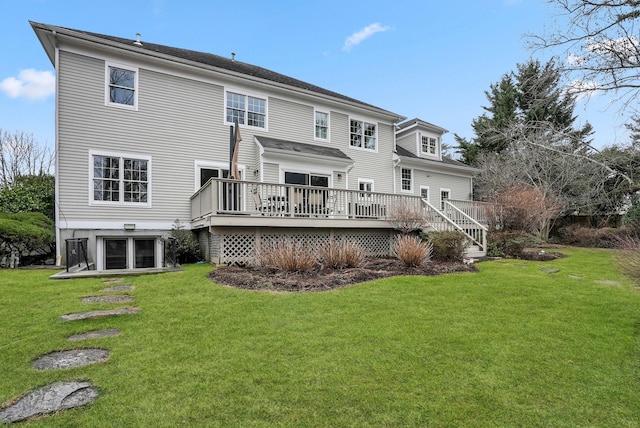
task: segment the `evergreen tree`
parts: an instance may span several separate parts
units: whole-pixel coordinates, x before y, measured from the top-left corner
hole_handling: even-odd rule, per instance
[[[484,107],[485,112],[471,123],[476,137],[469,141],[456,135],[457,151],[461,156],[461,162],[474,165],[482,154],[493,153],[499,154],[509,149],[514,141],[509,130],[516,126],[524,127],[525,132],[538,133],[541,128],[557,130],[563,137],[559,139],[549,134],[549,143],[554,141],[565,149],[571,151],[582,150],[585,146],[585,140],[592,131],[591,125],[587,124],[580,129],[574,129],[575,117],[573,113],[575,106],[575,97],[563,89],[560,84],[561,76],[555,63],[551,61],[544,65],[536,60],[530,60],[526,63],[517,65],[517,71],[503,75],[499,82],[490,86],[490,90],[485,92],[489,105]]]

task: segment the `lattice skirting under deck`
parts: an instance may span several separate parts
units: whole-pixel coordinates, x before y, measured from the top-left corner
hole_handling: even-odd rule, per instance
[[[321,246],[329,243],[332,239],[339,240],[345,240],[356,243],[363,247],[367,256],[391,256],[391,248],[396,232],[390,229],[292,229],[270,228],[212,228],[208,234],[208,245],[201,240],[201,251],[207,248],[210,262],[221,264],[253,263],[256,251],[260,243],[285,238],[302,243],[314,250]]]

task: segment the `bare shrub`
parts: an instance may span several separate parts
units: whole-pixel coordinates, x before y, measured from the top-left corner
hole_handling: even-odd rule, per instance
[[[389,223],[397,230],[404,234],[408,234],[417,231],[421,231],[427,224],[421,204],[412,204],[402,201],[392,206],[389,213],[388,218]]]
[[[623,272],[628,276],[635,281],[636,284],[640,284],[640,237],[636,234],[629,234],[626,236],[621,236],[617,238],[619,250],[616,253],[618,264]]]
[[[329,244],[322,246],[318,249],[319,261],[325,267],[336,269],[340,269],[348,267],[356,267],[362,264],[364,260],[364,249],[359,245],[350,241],[342,240],[341,241],[331,240]]]
[[[276,271],[279,270],[289,272],[307,272],[313,270],[317,262],[315,251],[308,245],[302,242],[290,240],[286,238],[270,241],[262,241],[256,255],[256,263],[263,268]]]
[[[562,210],[561,204],[551,195],[546,193],[540,188],[516,184],[500,192],[496,192],[490,200],[496,205],[489,213],[489,224],[498,229],[523,231],[537,234],[542,241],[547,241],[550,230],[555,220]]]
[[[611,248],[626,247],[626,241],[632,228],[592,228],[579,225],[570,225],[560,230],[560,241],[565,244],[574,245],[584,247]]]
[[[427,262],[431,258],[433,247],[430,241],[424,241],[417,236],[409,235],[399,235],[396,239],[393,249],[399,260],[401,260],[406,266],[413,267],[417,267],[422,265]]]

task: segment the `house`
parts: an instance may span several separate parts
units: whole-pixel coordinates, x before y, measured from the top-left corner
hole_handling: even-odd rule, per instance
[[[441,137],[447,130],[418,119],[408,120],[403,116],[332,91],[229,57],[154,44],[140,38],[128,39],[31,22],[35,33],[56,70],[56,233],[59,264],[84,264],[99,271],[127,269],[160,269],[170,264],[170,232],[177,222],[195,231],[206,259],[220,263],[249,261],[262,240],[286,236],[316,245],[334,239],[357,240],[373,255],[389,255],[395,232],[390,221],[397,206],[412,206],[421,211],[435,230],[456,229],[468,234],[480,255],[486,250],[486,236],[480,206],[471,200],[474,169],[442,157]],[[238,134],[237,177],[230,178],[230,144]]]

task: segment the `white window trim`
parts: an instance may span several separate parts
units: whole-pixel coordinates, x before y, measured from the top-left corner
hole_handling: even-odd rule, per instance
[[[418,133],[418,142],[419,148],[421,155],[428,157],[435,158],[440,158],[441,146],[441,141],[440,137],[433,136],[428,134]],[[431,138],[435,139],[435,153],[431,153],[423,150],[422,139],[424,137],[431,139]]]
[[[431,203],[430,202],[431,197],[430,186],[428,186],[420,185],[420,195],[422,198],[422,190],[426,189],[427,191],[427,202]]]
[[[348,147],[351,149],[364,151],[370,153],[378,153],[378,149],[380,144],[379,137],[380,123],[375,120],[367,118],[354,116],[349,116],[347,123],[347,127]],[[350,137],[351,133],[351,126],[350,122],[353,120],[356,121],[360,121],[366,123],[375,125],[376,133],[376,145],[375,149],[369,149],[364,147],[364,139],[363,142],[363,146],[361,147],[352,146]]]
[[[226,86],[224,90],[223,121],[225,125],[234,125],[234,122],[227,122],[227,100],[229,92],[236,94],[245,96],[245,101],[247,97],[259,98],[265,101],[265,124],[264,128],[255,126],[251,126],[247,124],[246,116],[245,117],[245,124],[239,124],[241,129],[250,129],[268,132],[269,112],[269,98],[266,94],[250,91],[236,87]],[[248,101],[245,104],[245,115],[246,115],[248,106]]]
[[[136,111],[138,110],[139,81],[139,68],[134,66],[110,61],[105,61],[105,106],[113,107]],[[134,102],[133,106],[119,103],[110,102],[110,75],[109,70],[111,67],[118,68],[134,72]]]
[[[440,188],[440,191],[438,197],[439,197],[440,205],[441,210],[443,207],[443,203],[442,192],[448,192],[449,197],[447,198],[448,200],[452,199],[452,194],[450,188]]]
[[[200,170],[204,168],[205,169],[229,169],[229,162],[209,161],[205,161],[195,160],[194,181],[194,191],[198,191],[200,188]],[[241,174],[242,180],[245,180],[246,174],[245,175],[246,165],[242,164],[238,164],[238,168]]]
[[[400,170],[400,189],[402,193],[413,193],[414,185],[415,174],[413,168],[407,168],[401,167]],[[411,171],[411,178],[410,185],[411,185],[409,190],[403,188],[402,182],[403,183],[402,169]]]
[[[135,268],[135,250],[134,239],[154,239],[155,243],[155,268],[162,268],[164,261],[164,255],[162,245],[162,239],[160,239],[156,236],[134,235],[110,235],[106,236],[96,236],[96,270],[101,271],[105,270],[105,262],[104,239],[127,239],[127,270],[141,270],[147,268]]]
[[[374,180],[372,179],[362,178],[358,178],[358,190],[361,191],[360,188],[360,184],[363,183],[371,184],[371,192],[375,192],[375,187]]]
[[[89,206],[123,206],[135,208],[152,208],[152,157],[144,155],[118,152],[114,152],[90,150],[88,159],[89,165],[88,188],[88,193]],[[123,158],[144,160],[147,161],[147,203],[133,202],[125,202],[122,196],[118,202],[106,201],[96,201],[93,199],[94,195],[93,186],[94,175],[93,158],[95,156],[116,157],[120,158],[121,163]],[[120,191],[123,192],[123,187],[121,186]]]
[[[318,108],[314,108],[313,119],[313,132],[314,140],[319,141],[326,142],[330,141],[331,138],[330,133],[331,126],[330,121],[330,111],[326,109]],[[327,115],[327,137],[326,139],[320,138],[316,136],[316,113],[323,113]]]

